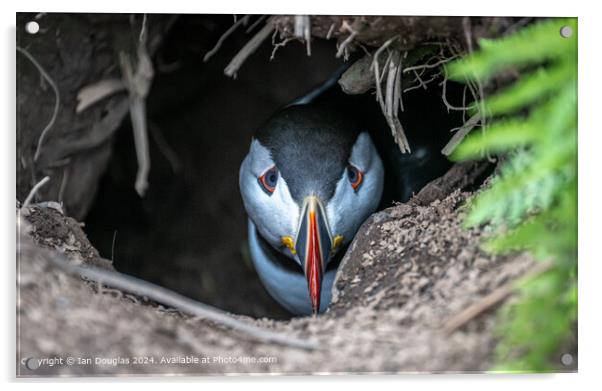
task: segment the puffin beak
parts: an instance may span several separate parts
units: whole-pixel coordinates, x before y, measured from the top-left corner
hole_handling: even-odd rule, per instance
[[[333,241],[329,228],[326,214],[322,203],[318,197],[314,196],[309,196],[304,201],[296,240],[295,241],[295,249],[302,263],[307,281],[312,310],[314,315],[318,313],[320,308],[321,285],[326,263],[330,257]]]

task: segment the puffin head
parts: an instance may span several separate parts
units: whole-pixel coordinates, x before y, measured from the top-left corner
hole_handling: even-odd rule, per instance
[[[322,280],[326,267],[338,250],[351,241],[362,223],[377,207],[382,196],[384,175],[383,165],[370,136],[351,121],[331,111],[309,105],[288,107],[271,118],[255,135],[248,154],[241,165],[239,176],[239,184],[245,209],[262,237],[274,248],[299,265],[306,277],[313,312],[317,313],[319,308]]]

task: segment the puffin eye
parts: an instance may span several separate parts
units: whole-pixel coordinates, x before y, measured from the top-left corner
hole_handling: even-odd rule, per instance
[[[363,179],[363,172],[351,164],[347,166],[347,175],[353,189],[357,192],[362,183]]]
[[[262,189],[267,193],[265,194],[271,195],[275,190],[276,185],[278,180],[278,171],[275,166],[274,166],[269,169],[262,175],[258,179],[259,184],[260,184]]]

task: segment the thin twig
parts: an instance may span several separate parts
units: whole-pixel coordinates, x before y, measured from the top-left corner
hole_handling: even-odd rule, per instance
[[[236,21],[236,14],[235,17],[235,22],[226,32],[221,35],[216,44],[212,49],[205,54],[203,61],[206,62],[220,49],[224,41],[241,25],[246,22],[251,15],[246,15],[242,18]]]
[[[426,89],[428,88],[428,84],[429,84],[437,79],[441,76],[441,73],[435,73],[431,78],[427,80],[423,80],[421,79],[422,84],[415,85],[404,89],[403,92],[404,93],[420,88],[424,87]]]
[[[464,17],[462,21],[466,41],[469,55],[473,53],[473,49],[471,27],[470,17]],[[479,79],[475,77],[474,80],[476,83],[478,88],[479,94],[478,104],[480,113],[482,118],[481,121],[484,129],[486,125],[486,115],[484,105],[484,96],[482,84],[481,84]]]
[[[289,37],[288,37],[281,41],[282,42],[275,43],[273,38],[272,43],[273,47],[271,55],[269,60],[272,61],[275,57],[276,53],[278,49],[287,45],[290,41],[294,40],[293,38]],[[274,34],[278,33],[276,32],[278,31],[274,30]]]
[[[477,102],[478,107],[481,118],[481,129],[484,134],[487,124],[487,115],[485,106],[484,102],[485,96],[483,87],[481,82],[478,77],[473,76],[474,82],[476,83],[479,94],[479,98]],[[463,27],[464,32],[469,54],[473,54],[472,37],[471,26],[471,22],[469,17],[464,17],[462,21]],[[488,160],[493,163],[496,160],[489,155],[489,151],[484,151],[486,154]]]
[[[343,23],[342,28],[346,29],[350,34],[341,44],[338,48],[338,50],[335,57],[340,58],[343,54],[348,45],[350,45],[359,32],[355,30],[349,25],[347,21],[343,21]]]
[[[16,46],[17,51],[24,55],[27,59],[31,61],[45,80],[50,84],[54,92],[55,96],[55,103],[53,113],[51,119],[42,131],[38,140],[37,146],[35,151],[33,161],[37,161],[40,155],[43,142],[46,137],[49,130],[51,129],[55,122],[57,117],[60,105],[60,94],[58,88],[56,84],[50,76],[44,69],[41,65],[26,49]]]
[[[441,83],[442,87],[442,99],[444,104],[449,112],[450,110],[457,111],[464,111],[472,109],[472,106],[461,107],[455,106],[449,103],[447,99],[446,92],[448,79],[447,74],[447,73],[444,69],[444,79]]]
[[[452,56],[447,58],[441,59],[435,63],[429,64],[425,64],[417,65],[405,68],[403,71],[405,73],[412,71],[423,69],[430,69],[439,67],[439,66],[448,62],[456,58],[456,56]]]
[[[427,87],[425,83],[421,77],[421,74],[414,70],[414,72],[416,80],[418,80],[419,84],[418,88],[419,87],[423,87],[426,91]]]
[[[48,261],[68,274],[81,277],[96,282],[101,286],[106,285],[113,288],[128,292],[140,297],[146,297],[151,300],[176,309],[182,312],[208,320],[241,332],[258,341],[309,350],[317,349],[318,345],[306,340],[302,340],[280,333],[262,328],[237,319],[219,309],[186,297],[162,287],[134,277],[117,272],[104,270],[96,267],[84,267],[68,263],[64,258],[48,257]]]
[[[22,205],[22,208],[29,206],[34,197],[41,187],[45,185],[50,179],[50,176],[46,176],[41,180],[33,187],[25,200]]]
[[[464,138],[479,122],[481,118],[479,114],[475,114],[463,125],[457,129],[456,133],[452,137],[450,140],[440,152],[448,157],[456,148],[459,144]]]
[[[113,264],[114,260],[114,252],[116,241],[116,239],[118,231],[116,230],[115,229],[112,241],[111,252],[111,261]]]
[[[253,30],[263,21],[267,18],[267,15],[260,15],[258,19],[250,25],[250,27],[244,32],[248,34],[249,33]]]
[[[468,80],[467,85],[471,93],[472,98],[472,102],[467,105],[465,100],[463,98],[463,103],[462,107],[455,108],[462,110],[464,107],[464,114],[466,114],[466,110],[471,109],[476,105],[479,100],[479,95],[476,89],[477,88],[474,84],[472,80]],[[452,53],[452,54],[456,56],[460,56],[459,50],[455,49],[453,45],[449,44],[449,49]],[[449,105],[447,109],[452,109],[453,106]],[[446,102],[446,96],[444,96],[444,102]],[[444,78],[446,82],[448,78]]]
[[[336,26],[335,23],[332,23],[330,26],[325,39],[327,40],[331,39],[331,38]]]
[[[254,36],[247,43],[232,59],[229,63],[224,70],[224,74],[230,77],[234,77],[239,69],[246,60],[263,42],[270,34],[274,29],[273,24],[268,20],[265,26]]]
[[[442,330],[443,334],[447,336],[461,328],[480,315],[503,301],[513,294],[517,282],[513,281],[497,289],[477,302],[445,321]],[[534,267],[530,273],[521,279],[523,281],[539,276],[550,270],[554,266],[551,261],[546,263],[539,263]]]
[[[451,155],[460,143],[473,128],[479,125],[482,120],[481,114],[480,112],[474,115],[466,121],[465,119],[467,111],[472,108],[479,99],[478,95],[471,81],[468,81],[464,87],[462,99],[462,107],[456,107],[451,105],[447,100],[446,94],[447,80],[447,72],[444,70],[445,75],[442,83],[442,99],[448,111],[453,110],[462,111],[464,124],[457,128],[451,129],[451,132],[456,132],[440,152],[447,156]],[[470,90],[473,101],[470,106],[467,106],[466,101],[466,92],[467,88]],[[458,56],[460,54],[454,49],[453,45],[449,45],[450,50],[454,56]]]
[[[139,35],[139,40],[138,38],[139,44],[145,44],[147,37],[147,13],[143,14],[143,17],[141,29]]]

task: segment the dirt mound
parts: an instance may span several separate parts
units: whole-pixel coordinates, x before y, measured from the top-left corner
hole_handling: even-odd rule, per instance
[[[48,208],[33,205],[20,215],[19,278],[18,292],[19,376],[33,376],[47,374],[180,373],[274,373],[452,371],[476,371],[489,369],[495,343],[492,331],[495,323],[494,306],[450,328],[450,321],[467,308],[488,298],[490,294],[522,275],[536,264],[527,255],[495,257],[479,251],[480,231],[462,229],[462,205],[468,194],[457,191],[445,198],[423,206],[420,197],[373,215],[361,228],[344,259],[337,279],[332,307],[324,315],[283,321],[233,316],[239,321],[277,333],[293,340],[301,339],[314,344],[309,348],[299,348],[280,343],[264,343],[252,335],[197,318],[138,296],[69,275],[56,267],[56,259],[66,260],[64,251],[68,250],[70,262],[80,261],[86,264],[96,256],[78,230],[79,225]],[[63,358],[63,362],[37,364],[36,358]],[[44,228],[51,217],[53,230]],[[67,356],[78,361],[67,364]]]

